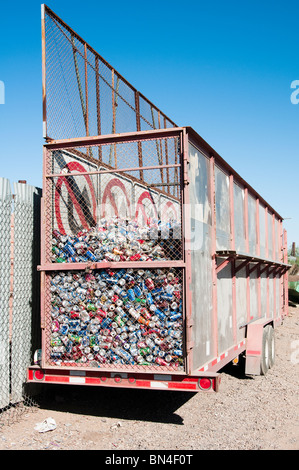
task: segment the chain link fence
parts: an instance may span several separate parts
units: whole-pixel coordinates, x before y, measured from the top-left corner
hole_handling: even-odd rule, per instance
[[[0,177],[0,322],[1,326],[0,333],[0,424],[9,423],[23,411],[26,406],[33,405],[34,401],[26,392],[25,388],[27,368],[32,362],[34,351],[40,347],[39,317],[40,307],[40,282],[37,267],[40,256],[40,212],[41,190],[21,182],[11,185],[8,179]]]

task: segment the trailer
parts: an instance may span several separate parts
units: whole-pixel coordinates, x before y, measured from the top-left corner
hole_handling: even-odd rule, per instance
[[[282,218],[192,127],[179,127],[129,84],[81,38],[47,7],[42,6],[44,92],[44,135],[41,263],[38,267],[41,277],[41,326],[42,346],[28,370],[28,382],[186,391],[218,391],[222,367],[244,357],[246,375],[265,375],[275,362],[275,330],[288,312],[288,290],[287,238]],[[68,130],[69,115],[53,102],[52,75],[55,64],[51,40],[46,41],[47,34],[65,41],[72,56],[72,70],[69,59],[64,61],[78,86],[77,103],[82,105],[83,131]],[[111,93],[110,113],[103,112],[103,86]],[[127,111],[134,114],[134,128],[127,132],[128,119],[122,119],[125,104]],[[108,115],[112,132],[103,133],[103,124]],[[109,71],[110,79],[100,71],[99,63]],[[152,126],[149,121],[145,105],[151,110]],[[62,92],[56,82],[56,92],[61,100]],[[135,99],[129,103],[129,90]],[[50,106],[46,90],[50,91]],[[64,112],[63,119],[56,116]]]

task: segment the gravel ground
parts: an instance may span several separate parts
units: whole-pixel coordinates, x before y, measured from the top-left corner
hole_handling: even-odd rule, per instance
[[[276,331],[276,363],[266,376],[245,377],[238,366],[227,366],[222,372],[220,391],[216,393],[203,392],[193,393],[132,390],[94,387],[66,386],[46,386],[36,406],[26,408],[17,421],[0,426],[0,450],[105,450],[109,451],[128,450],[182,451],[195,450],[299,450],[298,407],[299,321],[299,308],[290,308],[289,315]],[[51,416],[55,421],[57,426],[54,430],[42,433],[35,430],[35,426]]]

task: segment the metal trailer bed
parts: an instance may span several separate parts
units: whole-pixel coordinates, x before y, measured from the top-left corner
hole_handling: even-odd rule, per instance
[[[288,290],[287,240],[282,217],[190,127],[178,127],[131,85],[47,7],[42,6],[43,57],[44,129],[42,224],[41,264],[38,268],[41,274],[41,319],[42,351],[28,371],[28,382],[94,385],[193,391],[219,389],[221,367],[244,355],[246,374],[265,374],[274,362],[274,330],[288,312]],[[64,108],[63,83],[67,77],[58,76],[54,44],[58,48],[60,63],[69,74],[67,78],[77,92],[73,97],[73,108],[81,106],[80,130],[71,127],[71,113]],[[107,120],[112,132],[102,131]],[[109,93],[109,104],[106,113],[104,101]]]

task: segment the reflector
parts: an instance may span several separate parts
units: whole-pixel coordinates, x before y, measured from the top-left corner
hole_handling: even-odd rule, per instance
[[[211,388],[212,384],[212,383],[211,379],[207,378],[200,378],[198,384],[199,388],[203,389],[204,390],[209,390]]]

